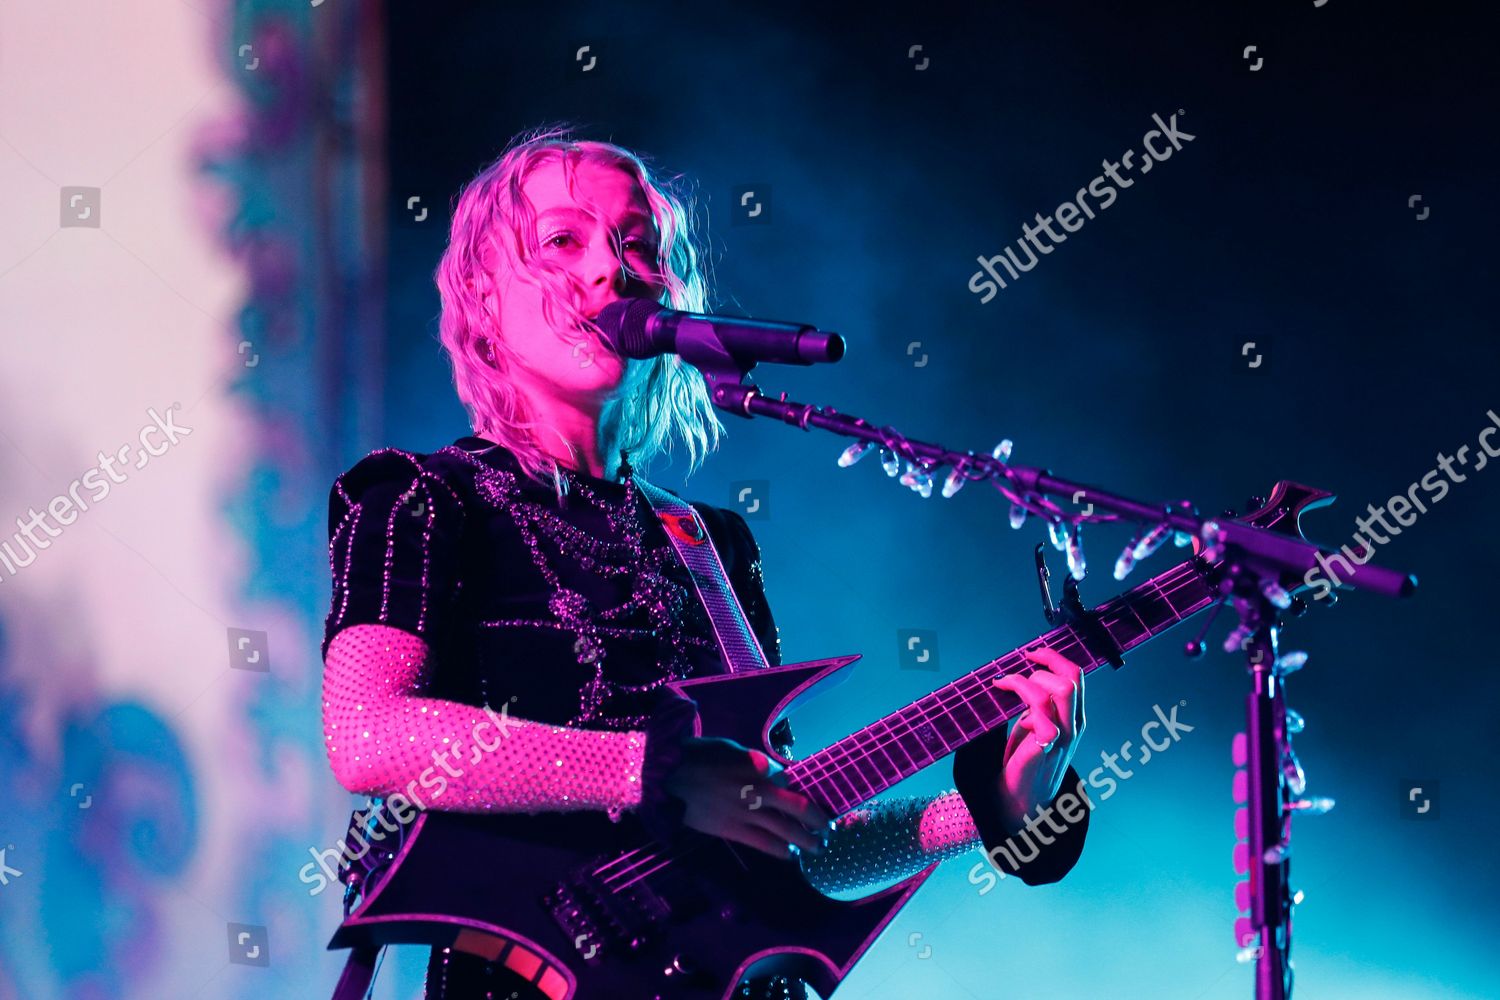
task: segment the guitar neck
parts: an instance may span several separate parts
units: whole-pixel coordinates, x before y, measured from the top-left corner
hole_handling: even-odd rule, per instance
[[[1012,692],[994,688],[994,680],[1011,673],[1029,673],[1034,665],[1022,655],[1026,651],[1049,646],[1079,665],[1086,674],[1109,661],[1117,650],[1100,648],[1103,638],[1075,624],[1065,624],[990,662],[806,758],[786,767],[788,784],[841,815],[1022,713],[1026,705]],[[1094,609],[1095,620],[1120,652],[1132,649],[1214,603],[1215,598],[1194,560],[1187,560]]]

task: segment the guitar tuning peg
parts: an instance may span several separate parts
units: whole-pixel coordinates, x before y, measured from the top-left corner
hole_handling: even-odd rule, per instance
[[[1173,531],[1173,541],[1174,547],[1181,548],[1186,547],[1190,545],[1193,537],[1190,533],[1182,531]]]
[[[1067,546],[1068,532],[1068,525],[1061,521],[1050,521],[1048,525],[1049,538],[1053,547],[1059,551],[1065,551]]]
[[[1003,463],[1008,463],[1013,450],[1013,442],[1009,439],[1004,439],[992,450],[992,457]]]
[[[1287,707],[1286,712],[1286,722],[1287,732],[1291,734],[1300,734],[1305,728],[1305,719],[1300,713],[1293,709]]]
[[[1017,503],[1012,503],[1009,514],[1009,524],[1012,529],[1018,529],[1022,527],[1026,519],[1028,513],[1025,507]]]
[[[1305,894],[1299,889],[1293,889],[1291,895],[1291,902],[1294,906],[1302,903],[1305,898]]]
[[[850,467],[856,463],[875,447],[874,442],[862,441],[851,445],[843,451],[837,461],[838,466],[842,468]]]
[[[950,498],[956,494],[965,484],[967,480],[962,476],[957,468],[954,468],[945,479],[941,494],[943,498]]]
[[[880,455],[882,467],[889,477],[896,477],[900,470],[898,457],[894,451],[883,446],[880,449]]]
[[[1289,858],[1291,851],[1290,845],[1284,841],[1272,845],[1263,852],[1262,859],[1264,863],[1270,865],[1279,864]]]

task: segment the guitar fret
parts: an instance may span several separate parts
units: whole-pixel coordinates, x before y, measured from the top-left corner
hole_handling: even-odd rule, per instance
[[[904,777],[914,774],[919,770],[912,758],[906,752],[904,744],[886,720],[882,718],[878,724],[884,727],[885,731],[884,735],[877,735],[883,752],[893,761],[894,771]],[[892,746],[901,751],[901,755],[905,760],[905,764],[898,763],[888,748]]]
[[[963,734],[963,741],[967,742],[983,732],[986,728],[982,720],[955,683],[947,689],[953,696],[955,700],[949,708],[949,713],[954,719]],[[969,724],[965,724],[965,717],[973,721]]]
[[[1026,704],[1012,692],[994,688],[994,681],[1009,674],[1027,675],[1036,668],[1020,650],[1050,647],[1090,672],[1106,662],[1113,650],[1091,650],[1089,633],[1070,623],[1056,628],[1015,651],[982,666],[788,768],[800,791],[816,790],[820,799],[841,813],[862,804],[972,740],[1023,713]],[[1119,650],[1128,650],[1187,617],[1214,600],[1207,585],[1187,562],[1099,606],[1095,619]]]
[[[1168,623],[1175,623],[1181,619],[1169,600],[1156,588],[1152,588],[1152,592],[1137,594],[1133,591],[1127,607],[1149,626],[1152,622],[1158,623],[1152,631],[1158,631]]]
[[[993,716],[987,714],[988,706],[980,699],[983,694],[983,684],[978,684],[971,675],[951,685],[955,693],[961,701],[962,709],[974,720],[973,733],[967,733],[967,739],[972,739],[993,728]],[[963,685],[973,688],[972,692],[963,691]]]
[[[1128,649],[1149,637],[1152,633],[1149,624],[1141,618],[1129,600],[1115,600],[1106,605],[1106,611],[1100,615],[1100,620],[1118,647],[1123,650]],[[1109,616],[1114,616],[1112,623]]]
[[[940,727],[940,719],[946,716],[939,708],[939,715],[933,716],[929,697],[917,701],[914,706],[922,713],[922,721],[914,728],[914,734],[920,743],[925,754],[930,754],[934,760],[951,750],[960,740],[950,740]],[[934,746],[941,748],[941,752],[934,752]]]
[[[857,795],[852,784],[839,766],[835,765],[827,774],[820,776],[818,780],[827,780],[832,785],[841,799],[852,804],[856,804],[861,800]],[[841,789],[834,783],[836,779],[841,779],[848,790]]]

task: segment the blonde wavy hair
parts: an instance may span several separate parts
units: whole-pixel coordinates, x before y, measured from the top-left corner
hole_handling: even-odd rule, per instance
[[[544,315],[561,330],[586,322],[563,270],[540,255],[534,208],[521,190],[526,177],[541,163],[560,158],[570,183],[579,162],[618,167],[633,176],[649,204],[658,235],[657,267],[664,290],[659,302],[678,311],[706,312],[708,282],[694,238],[691,213],[673,188],[681,176],[662,182],[639,154],[614,144],[577,138],[574,127],[565,123],[533,129],[513,137],[499,156],[475,175],[455,198],[449,241],[434,275],[441,299],[440,340],[453,368],[455,388],[474,429],[514,453],[527,476],[566,492],[557,461],[540,447],[525,399],[509,374],[520,359],[497,334],[500,327],[498,292],[493,276],[500,265],[535,278],[542,288]],[[687,448],[689,477],[724,434],[699,371],[673,354],[649,359],[628,359],[619,390],[606,401],[601,413],[598,447],[606,457],[627,449],[634,469],[642,472],[657,455],[671,452],[676,438]],[[556,323],[556,310],[561,310],[568,322]]]

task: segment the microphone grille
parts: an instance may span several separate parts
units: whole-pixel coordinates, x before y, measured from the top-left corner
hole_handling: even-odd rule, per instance
[[[617,352],[625,357],[639,359],[652,357],[663,352],[653,347],[648,329],[649,320],[667,307],[647,298],[634,298],[609,304],[603,308],[594,321]]]

